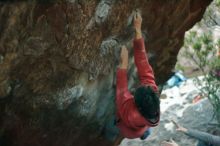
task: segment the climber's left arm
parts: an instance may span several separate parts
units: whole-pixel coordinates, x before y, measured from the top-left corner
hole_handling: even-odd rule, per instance
[[[121,59],[119,66],[117,70],[116,77],[116,101],[118,106],[121,106],[126,99],[123,99],[123,94],[128,91],[128,85],[127,76],[128,60],[128,51],[126,47],[124,46],[122,46],[121,51],[120,59]]]

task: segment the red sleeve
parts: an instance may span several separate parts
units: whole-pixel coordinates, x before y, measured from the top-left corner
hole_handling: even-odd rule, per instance
[[[155,79],[153,71],[151,66],[148,61],[147,56],[146,49],[145,51],[144,39],[142,38],[140,39],[136,39],[133,41],[134,49],[134,55],[135,63],[137,67],[137,71],[138,73],[139,79],[142,85],[150,85],[155,89],[153,90],[158,91],[158,88],[156,84],[155,83]]]
[[[122,69],[118,68],[117,70],[116,81],[116,103],[118,108],[120,109],[118,109],[119,111],[125,101],[128,100],[124,97],[124,93],[128,92],[128,86],[127,75],[127,71],[126,69]]]
[[[133,97],[128,90],[127,72],[127,70],[126,69],[122,69],[118,68],[117,73],[116,80],[117,78],[116,91],[116,100],[117,110],[120,116],[120,118],[125,122],[123,123],[129,127],[132,127],[134,123],[131,121],[136,121],[132,117],[134,113],[133,106],[134,106],[132,100],[128,100],[132,98],[134,98]]]

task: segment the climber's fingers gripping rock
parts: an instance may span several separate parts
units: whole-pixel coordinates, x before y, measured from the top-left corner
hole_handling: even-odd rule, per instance
[[[141,14],[139,12],[135,12],[134,19],[134,27],[136,32],[140,32],[141,31],[142,19]]]

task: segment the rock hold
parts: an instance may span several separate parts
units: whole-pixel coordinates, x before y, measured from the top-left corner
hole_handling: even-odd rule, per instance
[[[59,92],[56,98],[57,98],[57,103],[60,110],[66,109],[73,101],[75,101],[79,100],[79,97],[81,97],[83,93],[84,88],[80,85],[78,85],[71,88],[67,89],[66,89],[60,93]]]
[[[0,64],[3,63],[4,58],[1,54],[0,57]]]
[[[101,54],[100,52],[101,57],[103,57],[109,54],[116,54],[115,52],[117,51],[115,50],[119,48],[119,41],[118,43],[117,39],[113,38],[108,38],[110,39],[104,40],[101,44],[100,48]]]
[[[0,84],[0,99],[3,98],[7,97],[10,93],[11,93],[12,89],[10,85],[8,80],[3,80],[5,81],[1,81]]]
[[[95,22],[99,25],[104,22],[109,14],[110,8],[111,10],[111,4],[114,2],[110,0],[102,0],[98,5],[96,9],[95,16]]]

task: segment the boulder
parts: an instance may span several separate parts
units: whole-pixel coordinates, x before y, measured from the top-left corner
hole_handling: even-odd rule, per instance
[[[70,146],[104,145],[107,146],[113,143],[104,138],[106,121],[114,114],[115,80],[115,72],[117,65],[120,50],[118,46],[125,44],[128,46],[130,54],[130,63],[128,72],[129,78],[129,88],[133,88],[137,82],[136,74],[132,56],[133,56],[131,45],[133,35],[132,20],[132,12],[138,9],[142,12],[143,20],[143,34],[145,38],[150,61],[155,73],[157,83],[162,85],[172,74],[172,69],[176,62],[176,57],[179,50],[183,43],[184,33],[202,18],[206,8],[212,0],[171,0],[167,1],[163,0],[95,0],[91,1],[81,0],[49,0],[45,1],[41,0],[26,1],[12,0],[5,0],[0,2],[0,56],[2,56],[0,60],[0,145],[10,145],[22,146],[26,145],[37,146],[59,146],[63,145]]]

